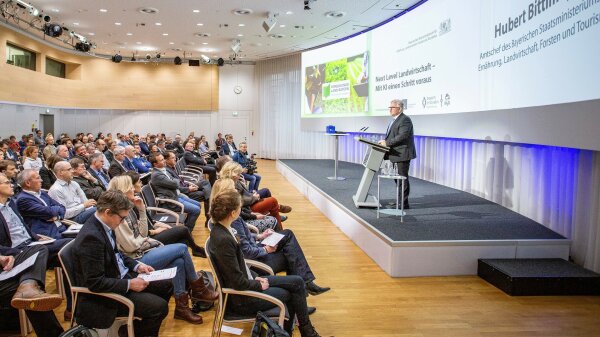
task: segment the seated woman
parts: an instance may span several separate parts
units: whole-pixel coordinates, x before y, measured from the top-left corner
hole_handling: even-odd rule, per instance
[[[215,268],[222,282],[223,287],[243,291],[247,290],[261,292],[279,299],[286,305],[290,318],[284,324],[284,328],[291,336],[294,325],[293,317],[297,317],[301,337],[321,337],[312,325],[308,314],[306,298],[306,292],[303,279],[296,275],[259,277],[249,271],[244,259],[240,246],[232,232],[231,223],[240,216],[241,204],[241,198],[238,192],[233,190],[226,190],[216,194],[213,188],[211,199],[210,215],[214,225],[210,235],[210,245],[208,249]],[[242,315],[254,315],[259,311],[269,310],[274,307],[272,303],[252,297],[231,295],[228,299],[227,308],[233,312]]]
[[[327,287],[321,287],[314,283],[315,277],[295,236],[292,230],[287,229],[277,232],[285,236],[274,246],[268,246],[257,243],[257,240],[261,241],[273,233],[272,229],[268,229],[261,234],[257,235],[251,234],[246,224],[241,217],[231,222],[231,228],[235,229],[239,238],[240,245],[245,258],[258,261],[266,264],[272,268],[275,273],[284,271],[289,275],[299,275],[305,282],[307,291],[313,296],[318,295],[331,289]],[[228,190],[235,190],[233,180],[226,178],[221,178],[216,181],[213,187],[216,194]]]
[[[258,193],[249,191],[241,178],[242,168],[237,162],[230,161],[223,166],[220,172],[220,177],[232,179],[235,183],[235,187],[242,197],[242,202],[243,206],[249,206],[252,212],[263,214],[267,213],[277,219],[277,224],[275,228],[277,230],[282,230],[283,228],[281,224],[282,220],[282,216],[280,214],[280,206],[277,200],[273,197],[261,198]]]
[[[146,212],[142,199],[134,195],[134,187],[130,177],[123,175],[112,178],[109,185],[109,190],[122,191],[135,206],[115,231],[118,248],[128,256],[153,267],[157,270],[168,268],[177,267],[176,275],[173,279],[174,294],[176,306],[174,315],[174,319],[180,319],[195,324],[202,324],[202,317],[193,313],[189,306],[190,296],[193,301],[215,301],[219,295],[205,286],[204,279],[198,277],[194,265],[185,245],[177,243],[163,246],[160,242],[149,237],[146,216]],[[190,293],[188,294],[186,283],[190,285]]]
[[[50,155],[46,160],[46,166],[41,167],[39,170],[39,174],[42,180],[42,189],[48,190],[53,185],[57,178],[53,171],[54,165],[58,162],[65,160],[57,155]]]
[[[151,218],[146,211],[143,216],[139,216],[141,222],[145,216],[146,221],[145,222],[148,228],[148,233],[150,237],[166,245],[167,244],[182,243],[187,245],[192,251],[192,255],[198,257],[207,258],[203,247],[197,245],[190,232],[186,226],[172,226],[168,224],[157,221],[153,223]],[[134,186],[134,191],[137,196],[141,193],[142,183],[140,179],[140,175],[134,171],[129,171],[124,174],[130,177]]]
[[[42,161],[39,156],[39,149],[37,146],[33,145],[34,146],[29,146],[24,150],[23,154],[24,158],[23,165],[23,169],[34,169],[38,172],[42,166],[43,168],[43,164]]]

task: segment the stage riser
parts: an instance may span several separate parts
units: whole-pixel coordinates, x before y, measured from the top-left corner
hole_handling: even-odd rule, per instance
[[[519,273],[507,272],[496,267],[493,262],[486,260],[478,260],[478,276],[511,296],[560,296],[583,295],[600,295],[600,276],[593,277],[561,276],[544,275],[543,272],[535,276],[519,276]]]
[[[477,275],[477,259],[482,258],[512,258],[519,257],[526,258],[551,257],[567,259],[569,255],[570,242],[566,240],[523,240],[449,241],[392,241],[385,235],[338,203],[333,199],[278,160],[277,165],[278,171],[317,208],[385,271],[389,275],[393,277],[470,275]]]

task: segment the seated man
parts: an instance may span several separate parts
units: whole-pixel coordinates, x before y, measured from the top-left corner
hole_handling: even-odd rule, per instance
[[[88,158],[89,155],[86,149],[85,144],[80,143],[74,146],[74,151],[75,155],[72,157],[76,158],[80,158],[83,162],[84,161],[86,167],[89,167]]]
[[[247,188],[251,191],[259,191],[259,185],[262,177],[254,172],[255,168],[252,167],[252,163],[253,161],[250,157],[247,151],[247,142],[241,142],[239,150],[233,154],[232,159],[237,162],[242,166],[243,170],[242,174],[245,180],[249,182],[249,187]]]
[[[5,139],[0,143],[1,145],[1,150],[4,154],[4,159],[11,160],[15,162],[19,160],[19,158],[18,153],[13,150],[10,146],[10,141]]]
[[[108,173],[111,178],[117,176],[121,175],[130,170],[124,166],[125,156],[125,148],[121,146],[114,147],[113,154],[114,158],[109,168]]]
[[[210,204],[209,202],[211,193],[211,186],[209,182],[205,180],[203,176],[200,177],[200,181],[196,184],[184,181],[177,173],[175,166],[177,158],[173,151],[167,151],[164,155],[166,166],[166,170],[172,179],[177,179],[179,182],[179,191],[194,200],[200,202],[204,201],[205,215],[206,217],[205,226],[210,218],[209,212]]]
[[[17,184],[16,179],[16,177],[18,173],[17,165],[14,161],[8,160],[4,160],[0,161],[0,173],[2,173],[6,175],[10,182],[13,189],[15,195],[19,193],[21,191],[21,187]]]
[[[57,177],[57,181],[53,184],[48,193],[52,198],[61,204],[66,207],[65,218],[81,224],[85,223],[90,216],[94,214],[96,201],[92,199],[88,199],[83,191],[78,184],[72,180],[73,173],[71,163],[62,161],[55,164],[54,171]]]
[[[140,145],[136,144],[134,147],[135,155],[132,161],[132,162],[138,173],[148,173],[152,167],[150,163],[146,158],[141,155],[141,150]]]
[[[224,155],[227,155],[232,156],[237,150],[236,146],[234,142],[233,137],[231,134],[227,134],[226,136],[225,134],[225,143],[222,147],[222,151]]]
[[[126,297],[134,303],[134,316],[141,320],[134,320],[134,328],[135,336],[159,336],[160,325],[168,313],[168,303],[173,290],[171,280],[154,281],[150,283],[137,277],[138,273],[145,273],[153,271],[152,267],[138,262],[123,254],[117,249],[114,231],[128,215],[133,205],[121,191],[108,191],[103,193],[98,201],[97,210],[94,215],[90,217],[73,243],[73,255],[78,257],[75,261],[74,271],[75,275],[75,285],[87,287],[94,292],[112,292]],[[106,329],[110,327],[117,316],[125,314],[125,307],[113,300],[89,294],[81,294],[78,298],[78,302],[75,317],[78,323],[91,328]]]
[[[61,145],[57,146],[57,152],[56,154],[64,160],[69,160],[70,158],[70,154],[68,149],[66,145]]]
[[[148,144],[146,140],[147,139],[146,136],[142,136],[144,135],[140,136],[139,141],[140,150],[141,154],[145,156],[150,154],[150,152]]]
[[[73,170],[73,180],[78,183],[81,188],[88,199],[97,200],[102,192],[105,190],[101,182],[90,173],[86,169],[84,164],[82,160],[78,158],[74,158],[69,162]]]
[[[34,170],[28,169],[21,172],[18,176],[17,180],[23,191],[17,195],[16,202],[19,211],[23,217],[24,221],[33,232],[39,235],[42,235],[56,239],[62,239],[61,233],[66,230],[66,226],[59,221],[65,217],[65,207],[49,196],[48,193],[41,190],[42,182],[40,175]]]
[[[46,269],[46,263],[48,256],[48,252],[47,248],[41,245],[30,247],[26,247],[22,250],[0,245],[0,270],[9,271],[33,255],[37,254],[34,265],[26,269],[19,274],[5,280],[0,281],[0,302],[7,302],[12,296],[11,305],[17,309],[25,309],[26,314],[34,329],[37,336],[42,337],[58,337],[63,331],[63,330],[52,310],[59,306],[63,300],[58,294],[48,294],[44,292]]]
[[[102,139],[97,139],[95,143],[96,149],[97,150],[93,153],[101,153],[104,160],[102,169],[106,172],[107,172],[110,167],[110,162],[104,153],[106,149],[106,142]],[[88,159],[90,162],[90,166],[91,164],[91,156],[93,155],[92,153]]]
[[[107,190],[110,179],[103,169],[105,165],[105,157],[103,153],[96,153],[90,156],[90,166],[88,172],[96,179],[97,179],[103,189],[103,190]]]
[[[195,140],[189,140],[185,145],[185,152],[183,157],[187,165],[193,165],[198,166],[202,169],[205,174],[208,174],[211,186],[213,185],[217,177],[216,172],[216,168],[212,165],[208,165],[201,155],[194,151],[195,144]]]
[[[42,154],[42,158],[45,160],[56,153],[57,150],[55,145],[54,144],[54,138],[52,134],[48,134],[45,138],[46,145],[43,149]]]
[[[126,170],[129,171],[133,171],[138,172],[136,167],[134,166],[133,161],[135,157],[135,148],[131,145],[129,145],[125,147],[125,152],[124,150],[125,157],[123,161],[123,165]]]
[[[268,246],[258,243],[273,233],[272,229],[268,229],[261,234],[257,235],[251,233],[243,220],[240,217],[232,223],[230,227],[236,230],[244,257],[247,259],[256,260],[270,266],[276,274],[280,272],[285,271],[287,275],[298,275],[304,280],[308,293],[314,296],[319,295],[331,289],[328,287],[321,287],[314,283],[315,277],[295,236],[291,230],[287,229],[277,232],[285,236],[283,237],[276,246]]]
[[[166,162],[162,154],[155,153],[155,154],[150,155],[150,161],[154,168],[151,175],[150,184],[154,190],[157,197],[167,199],[175,200],[181,202],[184,206],[184,212],[188,214],[185,224],[191,232],[201,211],[199,202],[191,199],[179,191],[179,179],[170,176],[166,169]],[[163,203],[159,206],[172,210],[176,212],[180,211],[177,206],[169,203]]]

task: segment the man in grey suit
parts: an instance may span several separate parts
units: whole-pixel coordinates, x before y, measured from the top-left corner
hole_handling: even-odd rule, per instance
[[[384,158],[389,160],[393,163],[397,164],[398,170],[398,174],[406,177],[404,188],[404,198],[403,202],[405,210],[410,208],[408,198],[410,191],[410,186],[408,173],[411,159],[416,158],[416,151],[414,141],[413,125],[411,119],[403,113],[404,107],[403,100],[395,99],[390,102],[389,111],[393,119],[391,120],[387,130],[385,140],[380,140],[379,143],[390,148]]]

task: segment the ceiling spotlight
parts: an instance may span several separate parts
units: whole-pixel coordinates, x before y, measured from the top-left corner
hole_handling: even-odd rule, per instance
[[[239,39],[235,39],[233,40],[232,41],[231,50],[235,53],[237,54],[239,51],[241,47],[241,41]]]
[[[59,24],[53,23],[54,24],[46,23],[44,27],[44,33],[48,36],[53,37],[57,37],[61,36],[63,32],[63,28]]]
[[[159,53],[157,53],[156,56],[157,59],[160,59],[161,58],[161,54]]]
[[[316,2],[316,0],[304,0],[304,10],[311,10],[310,4],[314,2]]]
[[[267,17],[263,23],[262,25],[263,29],[267,32],[270,32],[275,26],[277,22],[277,18],[279,15],[279,13],[277,13],[269,12]]]
[[[217,61],[217,65],[219,66],[223,66],[225,62],[223,58],[218,58]]]
[[[145,56],[147,60],[149,60],[153,57],[149,54],[145,54],[147,55]]]
[[[77,33],[71,30],[70,35],[73,38],[77,38],[80,42],[85,43],[87,42],[87,39],[83,36],[82,35]]]
[[[76,42],[75,49],[77,50],[85,53],[89,52],[91,48],[91,44],[87,42],[78,42],[77,44]]]
[[[120,63],[122,60],[122,56],[119,54],[115,54],[115,55],[111,57],[112,62],[116,63]]]
[[[207,56],[203,54],[202,53],[201,57],[204,63],[206,64],[210,64],[211,62],[210,58]]]
[[[177,65],[181,65],[182,63],[182,58],[178,56],[177,55],[174,59],[174,64]]]
[[[43,18],[44,22],[48,22],[47,23],[51,21],[51,17],[48,15],[44,15]]]

